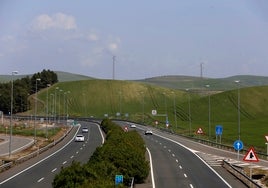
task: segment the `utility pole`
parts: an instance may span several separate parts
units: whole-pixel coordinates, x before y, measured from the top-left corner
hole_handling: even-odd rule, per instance
[[[203,76],[203,67],[204,63],[200,63],[200,77],[202,80]]]
[[[115,78],[115,62],[116,56],[113,56],[113,81]]]

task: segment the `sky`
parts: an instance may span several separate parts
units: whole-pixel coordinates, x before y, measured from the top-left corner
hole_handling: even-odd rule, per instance
[[[61,71],[103,79],[134,80],[158,76],[175,75],[202,76],[212,78],[221,78],[238,75],[249,75],[268,76],[268,0],[173,0],[138,0],[134,1],[126,0],[34,0],[0,0],[0,75],[8,75],[17,70],[21,75],[38,73],[44,70]]]

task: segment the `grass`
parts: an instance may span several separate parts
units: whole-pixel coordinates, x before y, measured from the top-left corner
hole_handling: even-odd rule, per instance
[[[198,95],[191,89],[188,94],[185,90],[172,89],[165,87],[154,86],[150,84],[129,81],[101,80],[91,79],[93,80],[87,80],[68,82],[61,82],[39,92],[38,95],[38,105],[37,115],[46,115],[46,96],[48,96],[48,113],[51,114],[55,109],[54,101],[56,93],[56,113],[64,117],[67,113],[74,117],[92,117],[103,118],[106,114],[111,118],[120,118],[134,121],[142,123],[143,121],[147,124],[155,126],[155,121],[159,122],[158,126],[165,127],[166,119],[164,115],[167,112],[170,128],[181,134],[189,134],[189,100],[190,102],[190,110],[193,135],[200,126],[204,130],[205,134],[203,138],[208,139],[209,133],[209,97],[210,99],[210,132],[211,140],[215,140],[215,125],[223,125],[222,143],[232,145],[234,141],[238,139],[238,90],[240,94],[240,135],[245,147],[249,147],[254,146],[256,150],[266,152],[265,137],[268,132],[267,126],[268,118],[268,102],[266,98],[268,91],[268,86],[236,89],[216,94],[208,93],[202,95]],[[152,116],[152,110],[157,110],[157,116]],[[174,113],[176,109],[177,126],[176,126]],[[33,108],[26,114],[33,114]],[[32,107],[34,104],[32,99]]]

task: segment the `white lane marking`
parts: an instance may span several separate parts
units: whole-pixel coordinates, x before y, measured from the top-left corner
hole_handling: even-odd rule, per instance
[[[151,171],[151,175],[152,181],[151,179],[152,183],[152,188],[155,188],[155,183],[153,170],[152,157],[149,149],[146,147],[146,149],[149,155],[150,161]]]
[[[1,182],[0,181],[0,185],[1,185],[10,180],[21,174],[37,165],[49,158],[51,157],[62,150],[66,147],[72,142],[73,142],[74,139],[77,134],[78,133],[81,126],[80,124],[77,130],[72,139],[61,148],[53,153],[46,157],[34,164],[14,175]],[[95,125],[97,125],[98,128],[102,138],[102,144],[103,144],[105,140],[104,136],[100,127],[96,122]]]
[[[40,183],[43,179],[44,181],[44,177],[41,178],[36,182]]]
[[[173,152],[172,156],[175,157],[175,154]]]
[[[63,165],[67,163],[67,161],[65,161],[62,163]]]
[[[198,155],[197,154],[198,151],[196,150],[194,150],[178,142],[166,137],[162,136],[158,134],[155,134],[155,135],[167,140],[168,140],[179,145],[183,147],[191,152],[197,157],[215,174],[230,188],[232,188],[232,186],[219,174],[210,166]]]
[[[193,188],[195,187],[191,184],[189,184],[191,188]]]
[[[171,152],[170,148],[168,151],[169,152]]]
[[[81,146],[80,150],[84,149],[82,148]]]
[[[185,174],[184,173],[184,177],[187,178],[187,175]]]
[[[54,168],[51,172],[53,173],[54,172],[58,169],[56,168]]]
[[[176,160],[177,164],[179,162],[177,158]]]
[[[74,158],[73,154],[70,158],[72,158],[70,159]]]
[[[166,148],[166,146],[163,147]]]
[[[78,152],[77,150],[76,154],[80,153]]]
[[[182,169],[182,166],[180,164],[179,168]]]

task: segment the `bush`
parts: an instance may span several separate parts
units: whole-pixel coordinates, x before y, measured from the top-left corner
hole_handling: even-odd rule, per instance
[[[76,162],[73,162],[71,166],[63,169],[61,171],[54,179],[53,183],[53,187],[86,187],[103,188],[114,187],[114,180],[116,175],[123,175],[124,179],[124,185],[120,185],[117,187],[126,187],[131,178],[134,177],[136,183],[142,183],[147,177],[149,173],[149,164],[145,158],[145,154],[146,150],[144,141],[136,131],[124,132],[120,127],[109,120],[107,119],[102,121],[101,126],[107,135],[106,141],[102,146],[97,148],[88,162],[83,166]]]

